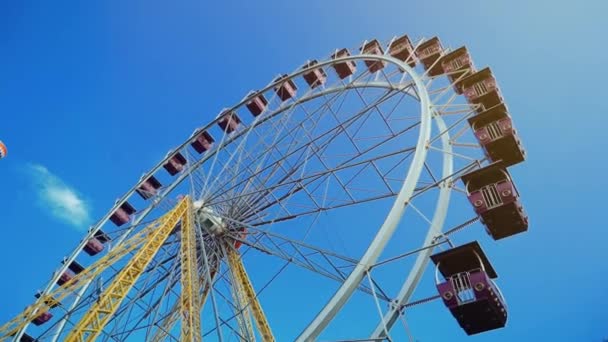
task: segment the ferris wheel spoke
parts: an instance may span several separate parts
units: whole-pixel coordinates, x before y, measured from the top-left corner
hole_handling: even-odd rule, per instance
[[[170,272],[162,275],[155,281],[153,285],[145,288],[139,292],[142,294],[135,297],[126,305],[124,311],[130,305],[133,312],[133,306],[135,301],[139,300],[143,301],[143,298],[149,294],[151,295],[145,309],[140,312],[138,321],[134,323],[130,329],[126,329],[126,324],[120,334],[117,330],[119,326],[118,323],[114,325],[114,328],[111,335],[123,340],[127,338],[133,331],[144,329],[154,325],[159,310],[163,301],[167,300],[172,294],[175,299],[178,295],[174,288],[178,281],[179,273],[178,263],[175,263],[173,270]],[[158,298],[153,295],[156,290],[162,287],[163,287],[162,293]],[[129,321],[129,316],[126,316],[125,320]],[[148,322],[144,322],[147,318]]]
[[[335,138],[339,136],[340,132],[340,127],[336,127],[325,132],[316,137],[317,142],[322,139],[327,138],[323,145],[328,146]],[[358,118],[366,114],[372,107],[367,107],[369,108],[365,108],[348,120],[341,123],[342,126],[349,125],[353,123]],[[280,160],[281,161],[285,160],[293,155],[298,152],[301,152],[306,150],[310,144],[309,142],[290,152],[285,154]],[[383,101],[389,99],[395,92],[388,91],[379,101]],[[277,161],[262,169],[258,174],[268,169],[277,164]]]
[[[365,123],[371,116],[370,114],[362,121],[357,129],[351,136],[346,128],[344,130],[345,134],[355,148],[357,153],[361,153],[361,149],[358,147],[356,142],[353,136],[356,136]],[[380,115],[380,116],[390,132],[390,136],[394,136],[395,134],[390,126],[387,122],[381,110],[379,109],[377,104],[373,104],[375,105],[371,105]],[[359,90],[360,89],[354,89],[363,103],[366,107],[370,107],[370,105],[364,98]],[[372,160],[371,165],[379,174],[380,172],[376,164]],[[384,184],[386,185],[389,190],[391,189],[390,185],[383,179]],[[335,177],[341,185],[346,188],[337,176]],[[337,119],[336,113],[332,110],[332,115]],[[406,96],[402,92],[401,97]]]
[[[174,259],[171,255],[172,251],[167,251],[166,255],[169,256],[165,260],[157,262],[156,264],[146,270],[143,277],[138,280],[134,286],[132,293],[127,295],[121,306],[108,322],[108,335],[115,338],[124,339],[133,331],[139,329],[143,320],[153,313],[156,308],[155,303],[152,302],[153,298],[151,294],[164,284],[171,290],[175,284],[174,275],[177,270],[177,263],[175,263],[168,269],[164,268],[163,264]],[[165,298],[169,291],[158,299],[159,301]],[[147,302],[145,297],[149,297]],[[173,292],[174,296],[177,293]]]
[[[230,155],[225,165],[229,165],[236,155],[238,154],[239,157],[242,156],[242,151],[246,146],[247,139],[253,130],[253,127],[249,127],[241,140],[238,144],[235,152]],[[288,120],[294,112],[297,107],[295,104],[291,104],[288,108],[282,111],[282,118],[280,119]],[[213,168],[218,157],[220,153],[216,153],[215,157],[210,170],[206,181],[204,185],[205,190],[207,188],[208,182],[210,176],[213,172]],[[225,166],[218,172],[218,176],[212,182],[211,187],[213,187],[213,183],[217,182],[219,177],[223,176],[226,170]],[[238,170],[238,166],[240,164],[237,159],[237,165],[232,166]],[[311,88],[308,92],[312,92]],[[228,135],[225,133],[224,137]]]
[[[338,168],[329,171],[334,172],[340,169],[346,169],[350,167],[357,166],[369,161],[369,160],[363,162],[355,163],[349,165],[345,165],[345,164],[357,159],[361,156],[371,152],[375,149],[390,141],[399,136],[418,126],[418,122],[406,128],[401,131],[396,133],[396,135],[378,143],[372,146],[360,154],[350,158],[338,165]],[[324,177],[325,173],[321,173],[317,175],[311,175],[302,179],[298,179],[297,181],[284,182],[284,183],[272,186],[267,186],[263,191],[273,190],[277,188],[282,187],[288,184],[295,184],[304,180],[308,178],[312,178],[314,180]],[[239,195],[243,197],[243,194]],[[394,153],[389,155],[394,155]]]
[[[73,327],[75,323],[70,318],[75,315],[77,316],[92,303],[95,302],[102,287],[112,282],[118,270],[114,265],[110,265],[105,272],[103,272],[91,280],[83,281],[84,284],[79,293],[73,292],[62,301],[65,303],[72,303],[61,318],[46,331],[42,334],[52,336],[52,339],[57,338],[63,330],[66,323]],[[144,273],[149,273],[152,268],[158,265],[157,261],[152,263]],[[90,289],[89,285],[93,282],[97,283],[97,288]],[[133,255],[132,252],[128,252],[126,256]],[[105,279],[104,284],[100,280]],[[136,290],[139,285],[136,285],[135,288]],[[55,333],[50,332],[55,330]]]
[[[273,191],[290,186],[288,191],[279,197],[279,202],[289,198],[295,193],[300,191],[301,188],[307,187],[315,184],[319,185],[323,184],[324,179],[340,171],[352,169],[359,167],[363,167],[367,164],[375,160],[380,160],[392,157],[401,153],[405,153],[413,151],[415,149],[412,147],[378,156],[344,165],[338,167],[319,174],[309,175],[293,181],[285,182],[282,184],[272,186],[268,186],[264,191],[272,190]],[[395,192],[390,189],[384,196],[364,197],[348,200],[348,203],[340,205],[339,207],[347,205],[354,205],[359,203],[368,202],[369,200],[385,198],[386,195],[391,196],[395,195]],[[268,204],[258,209],[261,212],[275,205],[277,201],[273,201]],[[317,210],[326,210],[330,208],[323,208],[317,207]],[[297,215],[303,215],[312,212],[302,212]],[[293,213],[287,212],[287,216],[293,216]],[[376,175],[380,178],[386,178],[381,175]],[[279,217],[277,220],[281,220]]]
[[[280,235],[243,222],[240,222],[227,217],[223,218],[240,226],[244,226],[250,229],[249,236],[255,236],[257,240],[253,241],[248,239],[244,239],[238,236],[230,236],[234,241],[238,241],[259,251],[279,258],[295,265],[336,281],[341,282],[345,280],[348,273],[358,262],[356,259],[344,256],[332,251],[316,247],[307,243]],[[359,289],[363,292],[371,294],[371,289],[363,284],[361,284]],[[391,299],[384,293],[380,293],[378,296],[387,302]]]

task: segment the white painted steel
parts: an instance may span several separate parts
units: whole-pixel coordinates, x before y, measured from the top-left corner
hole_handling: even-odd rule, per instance
[[[443,119],[440,115],[435,115],[434,120],[440,132],[445,132],[441,137],[443,150],[450,153],[443,153],[443,158],[442,177],[443,181],[440,185],[439,195],[432,222],[426,235],[423,246],[431,245],[436,238],[440,235],[446,218],[450,200],[452,180],[451,176],[453,173],[453,157],[449,134],[445,123]],[[385,315],[383,320],[388,330],[397,322],[400,314],[400,308],[409,301],[423,274],[427,266],[431,256],[435,248],[429,248],[419,253],[414,264],[408,276],[397,297]],[[386,336],[385,332],[385,328],[383,324],[378,324],[370,338],[381,338]]]
[[[416,146],[416,150],[402,187],[387,217],[360,261],[342,285],[329,301],[297,339],[297,342],[314,341],[347,302],[371,266],[375,263],[396,229],[399,222],[415,189],[424,166],[428,150],[426,145],[430,142],[431,126],[431,106],[429,95],[421,77],[407,64],[391,57],[381,56],[387,61],[398,64],[413,79],[420,102],[420,123],[420,132]],[[368,59],[375,55],[359,55]]]
[[[431,123],[430,101],[424,85],[420,77],[406,64],[390,56],[368,55],[352,55],[318,63],[311,69],[334,65],[346,61],[378,60],[396,65],[412,78],[421,102],[421,118],[420,133],[416,147],[416,151],[405,182],[386,220],[370,246],[361,264],[370,265],[374,263],[388,241],[405,209],[421,173],[427,153],[426,144],[429,140]],[[42,292],[42,296],[52,291],[62,273],[66,271],[70,263],[75,261],[84,246],[109,219],[112,214],[136,192],[146,179],[158,172],[167,161],[180,151],[187,147],[197,135],[193,134],[190,138],[176,148],[147,173],[141,177],[139,182],[119,199],[107,214],[92,227],[69,257],[64,260],[64,264],[55,272]],[[323,90],[298,99],[289,105],[278,109],[268,116],[260,120],[256,120],[252,125],[242,132],[237,132],[228,138],[220,147],[224,147],[264,122],[297,105],[328,94],[350,89],[369,87],[391,89],[404,92],[408,91],[410,84],[402,82],[394,83],[375,81],[357,82]],[[195,170],[217,152],[209,153],[178,175],[170,185],[157,197],[152,200],[150,205],[139,213],[131,223],[132,227],[126,230],[114,244],[114,248],[122,243],[137,225],[141,223],[152,210],[156,208],[163,198],[173,190]],[[364,275],[365,267],[357,267],[338,292],[344,304]],[[310,69],[298,69],[287,77],[278,82],[272,82],[264,88],[246,97],[239,103],[230,109],[235,110],[242,107],[259,93],[263,93],[273,88],[278,84],[302,75]],[[55,342],[59,337],[69,315],[59,323],[50,341]],[[71,304],[70,308],[76,307],[82,295],[90,284],[85,284],[79,292],[78,299]],[[324,311],[333,306],[332,313],[332,318],[339,309],[332,300],[326,306]],[[207,130],[218,122],[217,118],[195,132],[201,132]],[[27,324],[14,336],[13,341],[18,341],[27,328]],[[324,320],[326,326],[330,319],[327,315]],[[320,331],[321,325],[316,325],[315,331]],[[315,325],[316,319],[311,325]]]

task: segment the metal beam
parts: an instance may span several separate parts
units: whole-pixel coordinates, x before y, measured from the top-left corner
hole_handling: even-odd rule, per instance
[[[186,217],[189,212],[190,206],[190,198],[184,197],[174,209],[160,219],[160,226],[149,235],[141,248],[128,263],[104,292],[97,301],[75,326],[65,339],[66,342],[87,341],[93,341],[102,331],[108,321],[118,309],[120,305],[139,277],[143,273],[147,266],[152,260],[179,221]]]
[[[255,291],[247,274],[239,254],[230,244],[226,247],[227,253],[227,259],[230,267],[237,281],[241,286],[245,296],[253,314],[259,332],[264,342],[274,342],[275,339],[262,308],[257,298]]]
[[[181,340],[186,341],[195,342],[202,341],[201,333],[200,310],[199,287],[198,262],[196,247],[196,235],[195,226],[191,220],[192,214],[190,205],[189,204],[182,220],[181,229],[181,268],[181,331]]]

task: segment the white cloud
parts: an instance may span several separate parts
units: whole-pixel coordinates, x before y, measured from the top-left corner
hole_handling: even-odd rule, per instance
[[[41,204],[54,217],[74,227],[85,230],[90,222],[89,205],[74,189],[64,183],[60,178],[53,174],[44,166],[37,164],[29,164],[27,168],[36,188],[37,194]]]

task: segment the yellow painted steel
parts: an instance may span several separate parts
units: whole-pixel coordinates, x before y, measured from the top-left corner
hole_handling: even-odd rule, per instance
[[[169,315],[163,319],[158,328],[150,339],[150,342],[158,342],[163,340],[169,333],[180,317],[180,313],[181,301],[177,301],[173,306],[171,310]],[[206,276],[202,275],[199,280],[206,284],[204,288],[200,297],[199,308],[202,308],[204,304],[208,294],[210,286],[208,282],[205,282],[205,277]],[[215,270],[211,270],[211,278],[213,282],[215,275]]]
[[[181,250],[181,341],[196,342],[202,341],[201,332],[200,312],[198,264],[196,242],[196,232],[191,220],[192,214],[189,209],[182,219]]]
[[[88,267],[61,286],[59,286],[45,295],[40,297],[35,303],[29,306],[22,312],[0,327],[0,341],[6,341],[8,339],[41,313],[51,309],[48,304],[55,300],[60,302],[72,295],[76,295],[79,289],[89,281],[96,277],[109,267],[129,253],[133,251],[156,234],[161,226],[167,226],[170,218],[174,220],[179,218],[178,211],[184,211],[186,203],[183,200],[178,206],[161,218],[135,234],[102,257],[102,258]]]
[[[236,268],[230,267],[232,278],[231,292],[236,308],[237,316],[236,316],[238,324],[241,330],[241,341],[254,341],[255,339],[251,317],[246,294],[244,290]]]
[[[233,248],[230,244],[227,248],[227,257],[231,270],[236,277],[244,293],[247,299],[247,304],[251,309],[259,332],[264,342],[274,342],[275,340],[269,325],[267,319],[259,302],[257,296],[242,262],[240,255],[237,250]]]
[[[93,341],[101,332],[109,320],[119,307],[119,306],[145,269],[155,256],[180,220],[184,223],[189,218],[190,200],[188,197],[184,197],[173,210],[161,218],[162,224],[150,235],[141,248],[133,257],[102,294],[98,300],[87,312],[69,333],[65,340],[66,342],[87,341]]]

